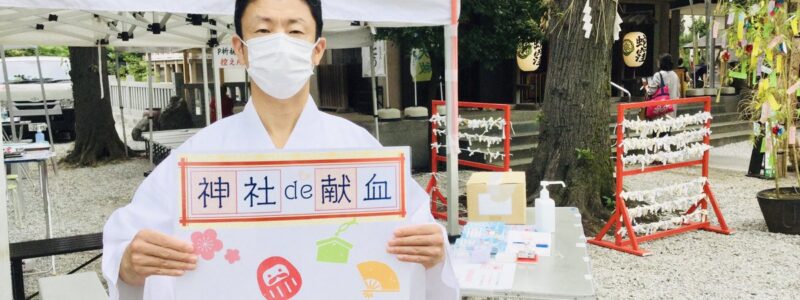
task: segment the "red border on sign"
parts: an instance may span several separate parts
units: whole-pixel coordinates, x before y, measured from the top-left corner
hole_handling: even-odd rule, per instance
[[[405,165],[405,155],[401,152],[399,157],[365,158],[341,159],[300,160],[280,161],[240,161],[218,162],[192,162],[186,161],[186,158],[181,158],[179,162],[179,167],[181,171],[181,217],[180,224],[184,226],[191,223],[226,223],[272,221],[310,220],[319,219],[365,217],[394,216],[406,217],[405,196],[405,178],[406,174]],[[186,180],[188,167],[219,167],[242,166],[272,166],[295,165],[324,164],[363,163],[373,163],[375,162],[391,162],[400,164],[400,207],[396,210],[373,212],[368,211],[345,214],[314,214],[290,216],[237,217],[221,218],[189,218],[187,214],[187,191]]]

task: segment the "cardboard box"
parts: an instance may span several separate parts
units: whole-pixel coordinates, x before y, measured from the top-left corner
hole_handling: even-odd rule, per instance
[[[526,220],[526,195],[525,172],[477,172],[472,174],[467,184],[467,198],[468,220],[474,222],[502,222],[508,224],[525,224]]]

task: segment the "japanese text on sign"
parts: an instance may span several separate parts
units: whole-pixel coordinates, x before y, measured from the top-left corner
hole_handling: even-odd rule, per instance
[[[184,225],[191,223],[259,222],[362,217],[405,217],[405,181],[407,162],[407,148],[387,148],[380,150],[327,153],[299,153],[239,155],[199,155],[185,154],[180,157],[181,209],[180,223]]]

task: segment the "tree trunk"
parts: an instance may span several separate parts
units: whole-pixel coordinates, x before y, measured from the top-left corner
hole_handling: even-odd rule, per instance
[[[104,47],[103,52],[102,66],[98,68],[98,53],[97,48],[87,47],[69,47],[71,69],[70,74],[73,85],[73,92],[76,122],[76,140],[73,149],[63,162],[80,166],[92,166],[99,162],[123,158],[125,154],[124,146],[117,133],[114,122],[110,100],[110,92],[107,73],[107,51]],[[102,72],[104,94],[101,99],[100,86],[97,72]]]
[[[550,191],[558,206],[573,206],[580,209],[586,233],[593,235],[610,215],[608,210],[603,204],[603,197],[614,197],[613,165],[610,159],[612,143],[609,138],[612,132],[609,128],[610,62],[616,4],[613,0],[591,0],[593,26],[590,38],[585,38],[583,29],[583,1],[561,0],[554,2],[551,11],[560,11],[550,21],[548,36],[550,50],[543,106],[543,115],[538,146],[528,173],[529,205],[538,196],[540,180],[562,180],[567,184],[566,188],[551,186]]]

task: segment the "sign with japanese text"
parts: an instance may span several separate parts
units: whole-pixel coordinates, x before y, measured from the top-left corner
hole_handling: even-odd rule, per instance
[[[386,41],[376,41],[374,44],[373,51],[370,51],[371,47],[362,47],[362,78],[371,77],[373,65],[374,67],[374,72],[376,77],[386,77]]]
[[[245,68],[245,64],[240,61],[236,55],[232,46],[230,45],[221,45],[214,48],[213,51],[214,63],[221,68]]]
[[[177,237],[191,241],[200,259],[197,270],[176,279],[176,299],[220,298],[235,299],[319,299],[332,294],[347,299],[410,299],[415,292],[410,287],[424,285],[424,272],[419,265],[400,262],[385,250],[397,227],[406,225],[406,186],[409,175],[409,148],[404,147],[367,150],[321,152],[279,152],[252,154],[179,154],[180,196],[175,226]]]

